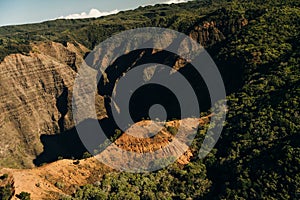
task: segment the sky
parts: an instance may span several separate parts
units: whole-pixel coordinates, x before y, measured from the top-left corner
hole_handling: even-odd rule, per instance
[[[0,26],[22,24],[33,23],[56,19],[59,18],[74,19],[79,18],[98,17],[116,13],[123,10],[133,9],[139,7],[139,6],[150,5],[161,3],[176,3],[185,2],[189,0],[47,0],[0,0]]]

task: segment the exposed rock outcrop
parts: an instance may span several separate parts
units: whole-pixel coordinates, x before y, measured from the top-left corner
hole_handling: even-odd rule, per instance
[[[202,46],[207,47],[215,44],[225,39],[227,35],[235,33],[237,31],[241,30],[244,26],[248,25],[248,20],[243,16],[241,14],[230,12],[225,9],[221,9],[211,15],[218,14],[216,15],[220,17],[217,19],[210,19],[208,16],[208,19],[200,22],[194,26],[194,29],[190,31],[190,37],[200,43]]]
[[[0,150],[0,165],[15,167],[19,167],[21,162],[24,167],[33,167],[32,161],[43,149],[40,140],[40,134],[55,134],[65,129],[69,129],[74,125],[70,111],[71,107],[72,87],[76,74],[76,72],[83,60],[83,55],[89,50],[80,45],[74,45],[69,42],[66,48],[61,43],[47,42],[46,43],[32,44],[34,50],[28,56],[17,54],[13,54],[6,57],[0,64],[0,110],[1,114],[0,119],[0,139],[1,143]]]
[[[195,26],[194,31],[193,29],[190,33],[190,37],[200,43],[201,45],[206,47],[207,46],[212,45],[225,39],[225,37],[221,31],[217,28],[215,22],[213,21],[209,22],[204,22],[202,26]]]

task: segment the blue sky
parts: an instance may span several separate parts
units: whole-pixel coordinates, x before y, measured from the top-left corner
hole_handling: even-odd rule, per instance
[[[188,0],[48,0],[50,1],[42,0],[0,0],[0,26],[16,24],[22,24],[38,22],[59,18],[79,18],[93,16],[105,15],[119,11],[124,10],[136,8],[143,5],[148,5],[160,3],[173,3],[182,2]]]

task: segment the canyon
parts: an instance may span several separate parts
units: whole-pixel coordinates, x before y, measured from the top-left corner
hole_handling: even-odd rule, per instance
[[[34,167],[33,160],[43,152],[43,145],[41,141],[41,135],[48,135],[59,134],[74,127],[71,108],[72,90],[77,71],[83,61],[85,56],[90,50],[84,46],[78,43],[67,43],[64,45],[60,43],[50,41],[48,42],[39,42],[31,43],[31,52],[25,55],[21,54],[12,54],[4,58],[0,65],[0,82],[1,88],[0,95],[1,99],[0,104],[1,117],[0,124],[0,139],[4,145],[0,145],[0,166],[18,168],[30,168]],[[246,24],[244,18],[238,18],[236,23],[222,25],[222,22],[206,21],[199,25],[195,26],[190,32],[190,37],[204,46],[212,45],[225,39],[226,34],[232,26],[240,28]],[[116,73],[121,75],[124,69],[136,62],[142,63],[150,59],[149,53],[141,52],[135,52],[126,57],[130,58],[124,66],[119,67],[122,71]],[[101,119],[107,117],[106,112],[103,93],[96,96],[97,119]],[[177,70],[182,69],[182,73],[186,62],[180,59],[169,55],[167,62]],[[153,56],[151,59],[162,56],[160,52],[149,52]],[[205,90],[203,84],[199,90]],[[202,100],[204,105],[207,100]]]

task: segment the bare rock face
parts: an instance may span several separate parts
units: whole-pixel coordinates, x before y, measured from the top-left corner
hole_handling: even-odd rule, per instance
[[[203,25],[199,26],[195,26],[194,31],[193,29],[190,33],[190,37],[200,43],[201,45],[206,47],[207,46],[212,45],[225,39],[224,35],[223,34],[216,26],[215,22],[213,21],[209,22],[204,22]]]
[[[89,50],[79,44],[76,45],[69,43],[65,46],[59,43],[51,42],[45,42],[32,44],[32,51],[29,55],[13,54],[6,57],[0,64],[0,110],[1,114],[0,119],[0,141],[2,142],[0,146],[0,166],[16,168],[24,167],[29,168],[34,167],[33,161],[37,156],[43,152],[43,146],[39,136],[46,134],[46,135],[61,134],[65,131],[74,127],[71,110],[71,106],[73,86],[78,70],[83,61],[84,56]],[[99,119],[106,115],[102,96],[98,95],[95,98],[96,107],[98,107],[97,114]],[[95,55],[93,61],[101,65],[107,65],[106,60],[99,58],[102,48]],[[131,59],[128,60],[129,66],[134,65],[136,61],[142,59],[144,54],[142,53]],[[152,70],[145,72],[145,79],[151,78],[154,72]],[[110,46],[107,52],[109,55],[112,49],[117,48],[117,46]]]
[[[76,75],[76,72],[83,60],[83,55],[89,50],[80,45],[75,45],[68,43],[66,47],[61,44],[52,42],[38,44],[32,44],[34,50],[28,56],[17,54],[13,54],[6,57],[0,64],[0,113],[0,139],[1,143],[0,148],[0,166],[20,167],[20,162],[23,167],[33,167],[32,161],[43,149],[40,139],[40,134],[54,134],[70,128],[74,125],[70,111],[71,105],[72,86]]]
[[[248,21],[243,15],[236,13],[232,13],[228,11],[225,9],[221,9],[217,11],[216,10],[218,16],[220,16],[220,18],[216,20],[207,19],[206,21],[203,21],[195,26],[193,30],[191,30],[189,36],[193,39],[201,44],[202,46],[207,47],[215,44],[225,39],[226,38],[225,36],[232,34],[240,30],[245,26],[248,25]]]
[[[124,133],[102,152],[95,157],[100,160],[117,167],[122,166],[122,169],[132,170],[135,171],[147,169],[148,170],[155,169],[155,165],[159,164],[159,162],[163,162],[159,166],[169,163],[168,159],[174,157],[179,165],[184,165],[188,164],[193,156],[192,150],[189,148],[190,138],[195,136],[198,127],[209,123],[209,116],[199,118],[188,118],[180,120],[176,120],[165,122],[156,122],[148,120],[144,120],[136,123],[129,128]],[[150,138],[149,133],[155,133]]]

